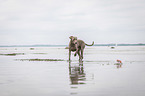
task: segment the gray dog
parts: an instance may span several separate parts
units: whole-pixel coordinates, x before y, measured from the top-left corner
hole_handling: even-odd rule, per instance
[[[93,46],[94,44],[94,40],[93,43],[90,45],[86,44],[85,42],[81,40],[78,40],[77,37],[72,36],[68,37],[70,38],[69,49],[69,60],[70,62],[71,52],[72,50],[74,52],[75,51],[74,57],[75,56],[78,54],[79,56],[79,60],[82,60],[83,58],[83,53],[85,46],[85,45],[89,46]]]

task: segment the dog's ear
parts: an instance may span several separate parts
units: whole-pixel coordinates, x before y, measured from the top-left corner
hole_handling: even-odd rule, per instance
[[[72,36],[68,37],[71,39],[74,37]]]

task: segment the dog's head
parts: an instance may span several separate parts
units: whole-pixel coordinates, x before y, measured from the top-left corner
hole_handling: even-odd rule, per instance
[[[72,36],[68,37],[70,38],[72,43],[77,44],[77,37]]]

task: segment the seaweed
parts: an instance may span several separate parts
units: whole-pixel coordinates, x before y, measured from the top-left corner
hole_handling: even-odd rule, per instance
[[[65,49],[69,49],[69,47],[65,47]]]
[[[24,55],[24,53],[11,53],[7,54],[0,54],[0,55],[9,56],[13,56],[20,55]]]
[[[17,59],[15,60],[26,61],[65,61],[62,59]]]
[[[30,50],[34,50],[34,48],[30,48]]]

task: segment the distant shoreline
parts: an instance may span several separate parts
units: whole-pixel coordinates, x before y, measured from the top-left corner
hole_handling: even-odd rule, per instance
[[[69,45],[0,45],[0,47],[67,47]],[[140,43],[138,44],[95,44],[92,46],[145,46],[145,44]]]

